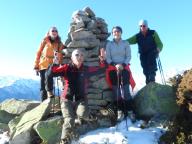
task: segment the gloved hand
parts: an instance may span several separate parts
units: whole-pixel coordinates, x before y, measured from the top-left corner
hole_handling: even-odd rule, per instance
[[[156,58],[160,57],[159,56],[159,54],[161,50],[158,48],[157,47],[157,51]]]
[[[36,75],[39,76],[39,71],[36,71]]]
[[[34,70],[39,70],[39,67],[38,66],[34,66]]]
[[[34,69],[36,71],[36,75],[39,76],[39,67],[35,66]]]

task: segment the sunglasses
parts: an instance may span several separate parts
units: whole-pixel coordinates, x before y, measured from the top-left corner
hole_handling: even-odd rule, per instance
[[[57,32],[57,30],[52,30],[52,32]]]
[[[140,27],[145,27],[143,28],[147,27],[144,25],[140,25]]]
[[[83,54],[75,54],[76,58],[77,57],[83,56]]]

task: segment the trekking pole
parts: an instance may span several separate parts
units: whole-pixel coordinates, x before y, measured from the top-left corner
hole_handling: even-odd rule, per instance
[[[60,95],[59,82],[58,78],[59,80],[59,78],[57,76],[57,89],[58,99],[59,103],[58,101],[59,107],[60,109]]]
[[[116,75],[117,73],[117,85],[116,98],[116,109],[117,119],[118,117],[118,101],[119,89],[120,83],[119,72],[118,69]],[[118,125],[117,123],[116,129],[117,131]]]
[[[157,60],[159,69],[161,77],[162,82],[165,86],[166,84],[166,83],[163,70],[162,67],[159,55],[157,58]]]
[[[56,91],[56,87],[55,89],[56,85],[55,87],[56,83],[58,87],[58,81],[57,78],[54,78],[54,85],[53,83],[54,89],[54,95],[52,108],[53,112],[53,116],[55,116],[55,103]],[[53,52],[54,52],[53,64],[57,64],[58,65],[59,64],[58,55],[58,50],[54,50]],[[57,82],[55,82],[56,80]]]
[[[52,109],[53,117],[54,115],[55,102],[55,80],[54,78],[53,87],[54,85],[53,89],[54,97],[53,98]]]
[[[120,89],[121,95],[123,102],[123,104],[124,112],[126,112],[127,114],[128,117],[127,109],[126,110],[125,96],[123,86],[123,78],[122,73],[120,74],[121,78]],[[125,116],[126,122],[126,126],[128,132],[128,124],[127,119]]]
[[[124,91],[122,85],[123,87],[123,83],[122,74],[121,72],[123,71],[117,70],[117,87],[118,85],[117,92],[117,104],[118,102],[118,97],[119,91],[120,89],[120,93],[122,100],[124,100]],[[125,105],[125,101],[123,101],[123,103],[124,113],[126,108]],[[126,120],[126,127],[128,131],[128,127],[127,118]],[[121,78],[121,84],[120,81],[120,76]]]

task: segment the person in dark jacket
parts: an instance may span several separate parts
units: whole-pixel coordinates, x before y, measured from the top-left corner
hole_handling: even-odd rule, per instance
[[[88,67],[83,65],[84,58],[83,53],[79,50],[77,49],[72,52],[71,61],[72,59],[71,63],[65,64],[60,66],[56,65],[54,65],[50,66],[46,74],[46,88],[48,95],[50,98],[54,97],[53,92],[52,94],[53,88],[53,77],[62,76],[64,79],[64,88],[62,93],[60,97],[61,97],[61,109],[64,120],[61,138],[62,143],[70,143],[70,140],[72,135],[76,135],[74,128],[75,124],[75,118],[77,117],[80,121],[80,123],[90,120],[88,107],[87,100],[85,96],[87,87],[87,81],[89,76],[97,74],[101,72],[103,73],[105,68],[103,71],[98,67]]]
[[[136,34],[128,39],[126,40],[130,43],[128,44],[136,44],[137,42],[138,46],[140,55],[140,59],[141,65],[143,69],[143,72],[146,78],[146,84],[148,84],[150,82],[155,82],[155,78],[157,69],[157,64],[156,59],[158,56],[163,47],[163,45],[156,31],[154,30],[149,29],[148,26],[147,20],[140,20],[139,22],[140,32]]]

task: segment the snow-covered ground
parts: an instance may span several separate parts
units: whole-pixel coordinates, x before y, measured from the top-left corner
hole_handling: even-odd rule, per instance
[[[4,132],[0,134],[0,144],[5,144],[9,142],[9,137],[8,132]]]
[[[91,144],[158,144],[159,138],[165,131],[166,130],[161,127],[149,127],[144,129],[140,128],[140,125],[144,122],[140,120],[139,120],[134,123],[131,122],[129,118],[127,118],[127,126],[126,124],[126,120],[123,121],[119,123],[114,127],[106,128],[102,129],[98,129],[87,133],[87,134],[81,136],[79,141],[80,143]]]

